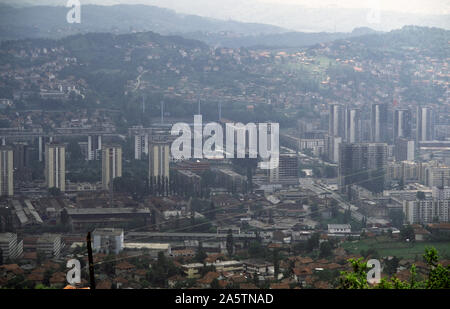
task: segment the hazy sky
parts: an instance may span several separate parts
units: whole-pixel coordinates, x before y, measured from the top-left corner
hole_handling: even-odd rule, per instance
[[[379,5],[381,10],[388,11],[395,11],[407,13],[424,14],[450,14],[450,0],[313,0],[255,0],[260,2],[277,3],[300,5],[307,7],[318,8],[330,7],[349,8],[372,8],[375,6]]]
[[[406,13],[425,14],[450,14],[450,0],[253,0],[253,1],[266,3],[299,5],[312,8],[328,8],[332,7],[337,8],[371,8],[379,6],[381,10],[388,11],[394,11]],[[164,0],[104,0],[105,3],[157,3],[164,7]],[[228,0],[210,0],[225,3],[226,4]],[[90,2],[90,0],[80,1],[83,2]]]

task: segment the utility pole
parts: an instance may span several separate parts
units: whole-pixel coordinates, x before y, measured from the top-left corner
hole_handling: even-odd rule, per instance
[[[91,238],[91,234],[92,233],[88,232],[87,237],[87,244],[88,256],[89,268],[90,282],[90,286],[92,290],[95,290],[96,288],[94,272],[93,258],[92,249]]]

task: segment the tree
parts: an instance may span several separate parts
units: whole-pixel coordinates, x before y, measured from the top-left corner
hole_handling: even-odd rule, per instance
[[[271,208],[269,211],[269,218],[268,223],[270,224],[274,224],[273,216],[273,212]]]
[[[45,271],[44,274],[43,284],[47,286],[50,286],[50,279],[52,276],[52,271],[48,269],[48,270]]]
[[[51,196],[56,197],[60,196],[61,194],[61,190],[59,188],[53,187],[51,189],[50,187],[48,191]]]
[[[329,241],[325,241],[320,244],[320,248],[319,257],[322,258],[328,257],[332,255],[332,246]]]
[[[319,233],[314,233],[308,240],[306,246],[307,251],[310,252],[314,250],[314,249],[319,247],[319,243],[320,235]]]
[[[312,218],[317,220],[320,217],[319,208],[317,204],[315,204],[311,206],[311,216]]]
[[[422,191],[418,191],[416,195],[417,199],[421,200],[425,200],[425,196],[426,197],[424,192]]]
[[[391,259],[385,259],[384,262],[386,266],[385,265],[385,270],[388,274],[390,276],[394,275],[397,271],[397,269],[399,265],[400,260],[395,256]]]
[[[61,223],[62,225],[67,226],[69,223],[69,216],[66,208],[63,208],[63,211],[62,209],[60,217]]]
[[[366,228],[367,226],[367,218],[364,216],[361,223],[363,228]]]
[[[229,256],[231,257],[234,251],[234,241],[232,231],[233,230],[229,229],[226,241],[226,248]]]
[[[426,288],[431,289],[450,289],[450,266],[444,267],[439,263],[439,258],[437,250],[434,248],[427,248],[424,255],[424,258],[431,269],[429,275],[428,280],[425,281]]]
[[[263,247],[260,242],[256,241],[252,241],[249,245],[248,252],[251,258],[263,258],[265,255],[265,251]]]
[[[205,259],[206,259],[207,255],[203,247],[201,242],[199,242],[199,247],[198,245],[197,251],[195,257],[195,261],[199,263],[204,263]]]
[[[101,270],[100,271],[105,274],[111,277],[114,277],[115,275],[115,267],[116,263],[115,260],[115,256],[116,255],[110,254],[104,258],[103,262],[99,265]]]
[[[211,283],[210,285],[211,289],[220,289],[220,287],[219,282],[217,278],[214,278]]]
[[[391,210],[389,213],[389,217],[393,226],[399,229],[401,229],[403,226],[404,219],[404,215],[402,210]]]
[[[415,240],[415,235],[414,230],[411,225],[410,225],[403,227],[400,231],[400,235],[403,240],[408,241],[406,240],[413,241]]]
[[[70,160],[76,161],[80,161],[83,160],[83,157],[80,145],[75,140],[71,140],[73,141],[70,141],[67,148],[67,151],[70,155]]]
[[[210,220],[215,220],[216,218],[216,209],[214,203],[214,202],[211,201],[210,205],[210,209],[208,215],[208,216]]]
[[[409,282],[400,280],[394,276],[389,278],[382,278],[380,283],[373,286],[370,286],[367,280],[367,275],[368,267],[366,262],[362,258],[358,259],[348,259],[354,271],[350,272],[342,271],[339,280],[339,288],[344,289],[368,289],[372,288],[381,289],[450,289],[450,266],[445,267],[439,264],[439,258],[437,250],[434,248],[426,248],[425,251],[424,258],[429,268],[428,278],[423,281],[418,281],[417,278],[416,268],[413,264],[410,270],[411,278]]]
[[[273,252],[273,258],[274,270],[274,274],[275,280],[278,280],[278,276],[280,269],[280,260],[279,253],[277,249],[276,248]]]

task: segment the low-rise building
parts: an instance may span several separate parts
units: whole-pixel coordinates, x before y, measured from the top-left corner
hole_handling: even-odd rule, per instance
[[[36,246],[36,251],[39,252],[43,253],[45,256],[50,258],[54,257],[58,258],[60,255],[61,249],[62,249],[64,245],[61,238],[61,235],[57,234],[51,234],[47,233],[42,235],[37,239]]]
[[[328,224],[328,233],[331,234],[350,234],[351,232],[351,225],[349,224]]]
[[[148,254],[150,256],[153,258],[157,258],[159,253],[159,252],[163,252],[163,254],[167,257],[172,255],[171,245],[168,243],[125,243],[124,245],[124,249],[131,250],[145,250]]]
[[[17,234],[11,233],[0,233],[0,249],[2,250],[3,260],[4,262],[8,259],[12,260],[17,258],[22,255],[23,249],[23,240],[18,240]]]
[[[118,254],[123,250],[124,246],[124,233],[123,229],[107,228],[96,228],[93,233],[93,249],[95,252],[99,252],[107,254],[113,253]]]

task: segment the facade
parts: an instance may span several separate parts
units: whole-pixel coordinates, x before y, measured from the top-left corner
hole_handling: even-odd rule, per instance
[[[389,180],[403,180],[403,183],[418,182],[420,178],[420,165],[415,162],[409,161],[398,161],[396,162],[390,162],[388,165],[388,176],[387,174]]]
[[[2,251],[3,257],[3,261],[6,261],[8,259],[12,260],[17,258],[21,256],[23,251],[23,240],[18,240],[17,234],[11,233],[0,233],[0,248]]]
[[[225,187],[228,191],[233,192],[243,192],[244,187],[246,179],[245,177],[231,170],[227,169],[218,169],[217,172],[218,182],[219,182],[221,186]]]
[[[102,136],[98,135],[99,136],[88,136],[87,151],[87,160],[99,160],[101,155],[102,143]]]
[[[432,195],[434,199],[443,200],[449,200],[450,198],[450,187],[448,186],[444,187],[433,187],[432,190]]]
[[[92,234],[93,238],[93,249],[95,252],[99,252],[107,254],[113,253],[117,255],[123,250],[124,246],[124,233],[123,229],[107,228],[96,228]]]
[[[409,224],[419,224],[441,222],[449,222],[449,208],[450,200],[443,200],[428,198],[422,200],[403,200],[403,212],[405,216],[405,221]]]
[[[13,173],[14,169],[13,162],[13,149],[9,147],[3,146],[0,149],[0,196],[13,196],[14,192],[13,181]]]
[[[114,179],[122,176],[122,150],[121,146],[111,145],[104,145],[102,149],[102,184],[103,190],[109,190],[112,184]]]
[[[423,184],[430,187],[439,187],[450,186],[450,167],[446,166],[428,166],[430,167],[425,167],[424,171],[423,180]]]
[[[42,252],[45,256],[50,258],[54,257],[58,258],[60,255],[61,249],[63,248],[63,244],[62,240],[61,235],[57,234],[44,234],[38,238],[36,245],[36,251],[38,252]]]
[[[178,177],[178,183],[181,183],[187,185],[187,187],[191,188],[193,193],[200,194],[201,190],[201,177],[198,175],[188,170],[177,170],[176,173],[176,177]]]
[[[361,142],[361,110],[356,108],[348,108],[346,114],[346,141],[350,143],[356,143]]]
[[[333,104],[329,106],[329,135],[331,136],[345,138],[346,131],[345,128],[345,108],[343,105],[337,104]]]
[[[323,138],[309,138],[306,137],[298,139],[298,149],[299,151],[303,151],[309,149],[312,151],[313,155],[318,156],[319,156],[324,153],[325,145],[325,139]]]
[[[152,128],[145,128],[142,126],[134,126],[130,128],[129,129],[129,137],[134,139],[134,156],[135,160],[141,160],[143,159],[144,155],[148,155],[149,147],[149,142],[151,138],[152,134]]]
[[[372,142],[379,143],[388,142],[389,138],[388,137],[388,108],[387,104],[372,104],[371,111],[371,134]]]
[[[403,161],[414,161],[415,157],[415,141],[413,140],[409,140],[402,138],[397,138],[395,142],[395,147],[394,152],[395,160],[400,162]]]
[[[154,141],[149,144],[149,179],[158,179],[159,176],[160,178],[170,180],[170,146],[169,142],[162,142]]]
[[[13,146],[13,155],[14,177],[14,182],[19,181],[32,181],[32,171],[30,167],[30,163],[32,159],[34,148],[30,146],[27,142],[16,142]]]
[[[278,184],[293,185],[298,184],[299,180],[299,174],[298,176],[299,167],[298,158],[296,154],[280,154],[279,159],[279,164],[277,168],[273,169],[269,169],[268,172],[269,183],[274,184]]]
[[[387,172],[387,144],[381,143],[359,143],[347,144],[341,143],[339,151],[339,165],[338,172],[339,176],[338,183],[339,189],[341,193],[349,193],[349,187],[353,184],[357,184],[373,192],[382,192],[384,188],[385,180]]]
[[[327,149],[328,151],[328,158],[331,162],[338,163],[339,161],[339,147],[342,142],[342,138],[341,137],[337,137],[329,136],[328,139]]]
[[[416,130],[416,134],[417,142],[425,141],[429,141],[433,140],[433,111],[431,108],[418,106],[417,108],[417,112],[416,119],[417,117]]]
[[[109,227],[113,225],[119,226],[133,222],[140,222],[144,225],[150,222],[151,213],[149,209],[123,208],[83,208],[75,209],[69,208],[67,212],[72,226],[75,231],[83,231],[87,228],[98,227],[98,228]]]
[[[394,135],[393,137],[395,142],[398,138],[411,139],[412,137],[412,115],[410,110],[408,109],[398,109],[394,111],[394,120],[393,118],[394,123],[393,125],[394,131]]]
[[[65,144],[48,143],[45,147],[45,169],[46,183],[48,188],[58,188],[61,192],[65,192],[65,185],[66,187],[65,178],[66,171],[65,164]]]
[[[351,225],[349,224],[328,224],[328,233],[331,234],[347,234],[351,233]]]
[[[141,160],[144,154],[148,155],[148,148],[149,150],[148,144],[149,136],[148,134],[145,134],[141,135],[137,135],[134,137],[135,141],[135,151],[134,149],[135,156],[135,160]]]
[[[123,247],[129,251],[138,251],[145,250],[145,254],[155,259],[158,258],[158,254],[161,252],[167,257],[172,256],[171,244],[167,243],[126,243]]]

